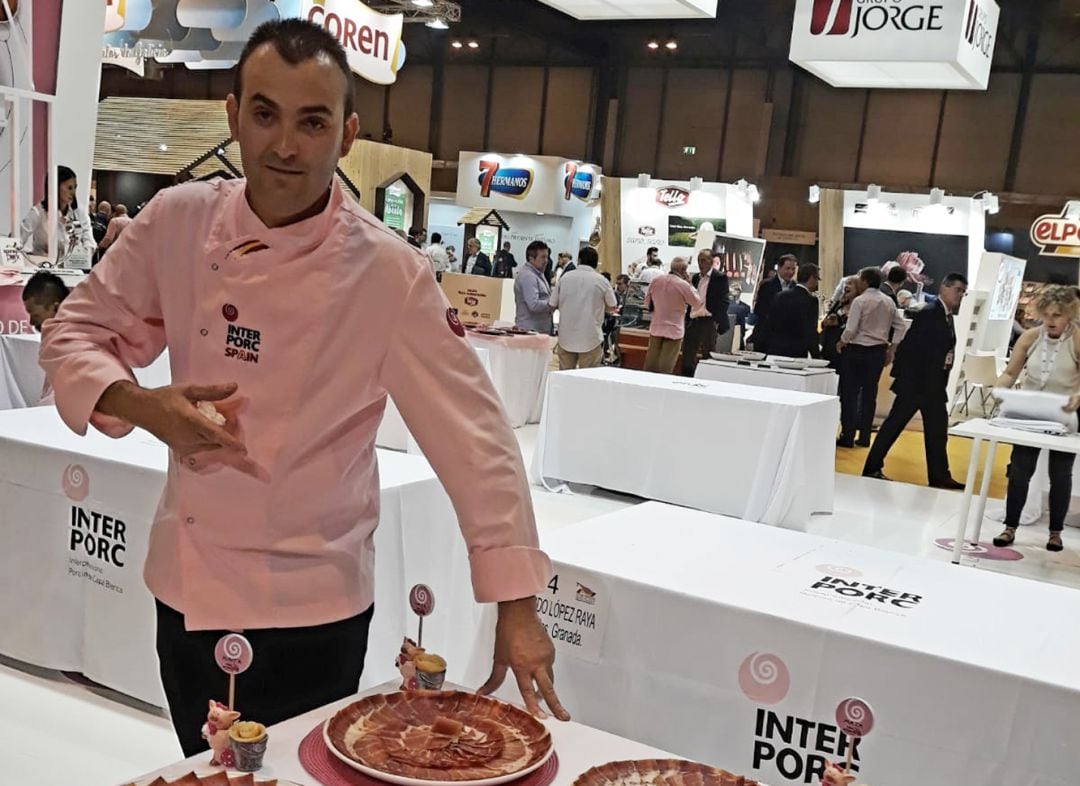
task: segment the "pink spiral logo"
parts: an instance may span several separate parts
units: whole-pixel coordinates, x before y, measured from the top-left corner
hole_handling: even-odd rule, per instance
[[[848,737],[863,737],[870,733],[874,724],[874,716],[872,708],[864,700],[857,698],[848,698],[840,703],[836,711],[836,719],[837,725]]]
[[[63,473],[62,484],[62,488],[66,496],[71,500],[75,502],[81,502],[86,499],[89,493],[89,478],[85,469],[80,465],[68,465]]]
[[[840,578],[858,578],[863,576],[862,572],[856,569],[840,565],[826,564],[816,565],[816,570],[825,575]]]
[[[231,633],[220,638],[215,648],[215,659],[220,668],[228,674],[241,674],[250,667],[253,660],[253,650],[251,644],[243,635]]]
[[[790,675],[787,667],[780,657],[774,654],[754,652],[741,663],[738,676],[740,688],[746,697],[755,702],[770,705],[777,704],[785,698],[790,688]]]
[[[410,593],[409,598],[410,605],[414,613],[422,617],[429,615],[433,612],[435,605],[435,599],[432,591],[427,585],[419,584],[413,587]]]
[[[222,316],[229,322],[235,322],[238,318],[238,310],[233,304],[225,304],[222,308]]]

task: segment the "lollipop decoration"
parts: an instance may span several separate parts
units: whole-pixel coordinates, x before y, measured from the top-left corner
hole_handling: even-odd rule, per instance
[[[409,600],[412,611],[419,616],[419,626],[417,644],[418,647],[422,648],[423,623],[425,617],[429,615],[433,612],[435,605],[435,601],[433,591],[427,585],[421,584],[417,584],[411,590],[409,596]]]
[[[235,675],[245,672],[251,665],[253,660],[253,650],[249,641],[242,635],[235,633],[229,633],[219,640],[215,648],[215,659],[219,667],[229,675],[228,702],[228,709],[232,710],[234,706],[235,690]]]
[[[836,720],[838,728],[853,741],[848,747],[845,772],[850,774],[854,750],[854,740],[868,735],[874,727],[874,712],[868,703],[860,698],[853,697],[843,700],[838,706],[836,712]]]

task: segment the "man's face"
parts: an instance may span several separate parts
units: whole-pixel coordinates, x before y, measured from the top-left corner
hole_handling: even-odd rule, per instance
[[[479,250],[479,243],[471,239],[467,244],[466,249],[469,256],[473,256],[477,254]]]
[[[243,67],[243,97],[228,96],[227,111],[231,133],[240,145],[242,162],[248,182],[248,200],[256,214],[268,225],[279,226],[309,209],[327,192],[339,159],[347,154],[356,136],[358,125],[356,114],[344,119],[345,89],[351,87],[337,65],[324,54],[295,65],[288,64],[269,42],[257,47]]]
[[[625,294],[628,290],[628,286],[626,282],[622,280],[618,280],[616,283],[616,291],[620,294]]]
[[[816,293],[819,288],[819,281],[817,277],[811,277],[804,285],[808,291],[812,293]]]
[[[707,255],[699,255],[697,262],[700,274],[704,276],[709,273],[713,266],[713,259],[711,254]]]
[[[785,282],[790,282],[794,277],[797,270],[797,263],[793,260],[785,260],[778,269],[778,276]]]
[[[549,258],[549,251],[546,249],[540,249],[536,254],[535,258],[530,263],[538,270],[543,271],[547,266]]]
[[[956,282],[950,285],[940,287],[939,292],[939,297],[945,304],[951,312],[956,312],[967,291],[967,286],[960,282]]]
[[[658,258],[658,251],[649,251],[647,254],[647,259],[648,263],[655,263]]]
[[[24,300],[24,305],[30,320],[31,325],[36,331],[41,332],[43,322],[56,316],[60,304],[59,301],[49,301],[39,297],[34,297]]]

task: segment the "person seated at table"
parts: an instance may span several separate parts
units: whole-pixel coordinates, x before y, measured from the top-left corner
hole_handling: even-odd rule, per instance
[[[768,322],[763,328],[770,353],[781,357],[802,358],[820,356],[818,325],[819,306],[816,294],[819,284],[819,269],[817,265],[807,264],[799,267],[796,277],[796,285],[777,294],[772,305]]]
[[[40,332],[45,321],[55,317],[61,304],[69,295],[70,291],[63,279],[54,273],[43,271],[39,271],[28,280],[22,292],[22,300],[32,326],[36,331]]]
[[[1080,302],[1073,287],[1051,285],[1044,288],[1035,300],[1035,308],[1041,317],[1042,325],[1025,331],[1017,341],[1006,369],[996,382],[996,387],[1010,388],[1016,385],[1021,389],[1058,394],[1069,397],[1065,412],[1076,412],[1080,407],[1080,334],[1074,323],[1080,314]],[[1013,449],[1007,472],[1008,484],[1007,488],[1005,530],[992,541],[999,547],[1012,545],[1028,493],[1029,485],[1036,468],[1040,449],[1016,445]],[[1049,454],[1049,530],[1048,551],[1058,552],[1064,549],[1061,536],[1072,493],[1072,475],[1076,454],[1051,450]]]
[[[91,255],[96,248],[89,216],[79,208],[77,200],[77,178],[75,172],[66,166],[60,165],[57,169],[58,198],[57,225],[57,239],[58,257],[63,258],[77,246],[84,246]],[[49,242],[47,217],[49,212],[48,199],[48,182],[46,182],[46,197],[39,203],[31,207],[21,223],[21,230],[25,252],[43,256],[48,253]]]
[[[644,367],[647,372],[671,374],[681,351],[685,328],[685,311],[688,304],[692,310],[704,307],[705,303],[692,285],[687,273],[688,265],[686,258],[677,257],[671,263],[670,272],[654,279],[648,287],[644,302],[645,308],[651,309],[650,336]]]

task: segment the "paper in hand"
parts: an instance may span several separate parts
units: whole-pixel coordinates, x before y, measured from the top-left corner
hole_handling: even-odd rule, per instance
[[[1076,414],[1063,411],[1070,399],[1064,395],[1035,391],[995,388],[992,395],[1001,402],[1001,417],[1013,420],[1051,421],[1062,425],[1075,432],[1077,421]]]

